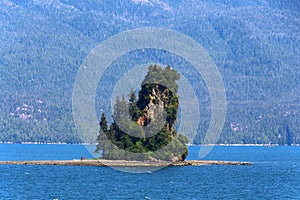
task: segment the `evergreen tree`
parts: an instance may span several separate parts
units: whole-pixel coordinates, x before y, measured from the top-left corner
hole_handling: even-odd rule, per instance
[[[105,151],[107,148],[107,142],[108,128],[108,124],[104,113],[102,113],[101,120],[99,124],[100,124],[100,128],[98,137],[97,138],[98,143],[95,151],[98,152],[101,150],[103,151],[103,156],[106,152]]]

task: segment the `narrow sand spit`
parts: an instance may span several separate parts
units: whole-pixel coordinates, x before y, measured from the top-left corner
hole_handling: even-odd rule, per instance
[[[202,160],[188,160],[180,162],[163,162],[165,161],[157,162],[149,162],[137,161],[115,160],[106,160],[100,159],[98,160],[47,160],[25,161],[0,161],[0,165],[51,165],[74,166],[104,166],[127,167],[147,167],[174,166],[188,166],[211,165],[250,165],[253,163],[249,162],[224,161]]]

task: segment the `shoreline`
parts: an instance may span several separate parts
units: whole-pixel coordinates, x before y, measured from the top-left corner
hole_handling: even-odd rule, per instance
[[[101,166],[124,167],[152,167],[175,166],[191,166],[212,165],[251,165],[254,163],[248,162],[227,161],[211,160],[187,160],[179,162],[168,162],[164,161],[154,162],[132,161],[120,160],[107,160],[102,159],[98,160],[48,160],[14,161],[0,161],[0,165],[48,165],[71,166]]]
[[[288,145],[270,144],[207,144],[203,145],[199,144],[187,144],[187,146],[223,146],[228,147],[226,146],[233,147],[269,147],[273,147],[288,146]],[[29,145],[84,145],[82,146],[89,145],[98,145],[95,143],[58,143],[51,143],[27,142],[22,142],[18,143],[12,142],[4,142],[0,141],[0,145],[3,144],[12,144]],[[293,144],[290,146],[300,146],[300,144]]]

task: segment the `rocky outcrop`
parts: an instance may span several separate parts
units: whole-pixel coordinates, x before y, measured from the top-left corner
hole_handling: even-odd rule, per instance
[[[99,143],[97,146],[96,152],[102,151],[103,158],[116,160],[120,159],[125,160],[151,160],[178,161],[182,161],[186,158],[188,151],[186,144],[188,140],[186,137],[176,132],[175,127],[178,112],[179,102],[177,93],[178,89],[177,81],[180,77],[179,73],[169,66],[162,68],[157,65],[151,65],[145,78],[141,85],[141,89],[138,93],[138,99],[133,89],[130,94],[128,103],[123,97],[121,100],[117,98],[114,108],[113,118],[114,122],[109,126],[103,112],[100,123],[100,129],[98,139]]]
[[[164,110],[164,109],[168,102],[165,100],[168,99],[164,94],[159,91],[158,87],[154,87],[149,95],[149,100],[150,98],[148,105],[144,109],[144,113],[138,118],[137,123],[141,126],[145,126],[151,123],[155,123],[162,120],[165,120],[167,116],[165,111]]]

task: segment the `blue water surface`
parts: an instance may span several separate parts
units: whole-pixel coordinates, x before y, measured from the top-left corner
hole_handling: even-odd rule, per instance
[[[0,199],[300,199],[300,147],[232,147],[216,146],[205,159],[216,160],[250,161],[255,164],[248,166],[202,166],[168,167],[152,172],[136,174],[123,172],[107,167],[43,166],[11,165],[0,165]],[[21,160],[78,159],[82,157],[94,157],[81,145],[48,145],[0,144],[0,160]],[[189,150],[188,159],[199,159],[199,146],[191,146]]]

